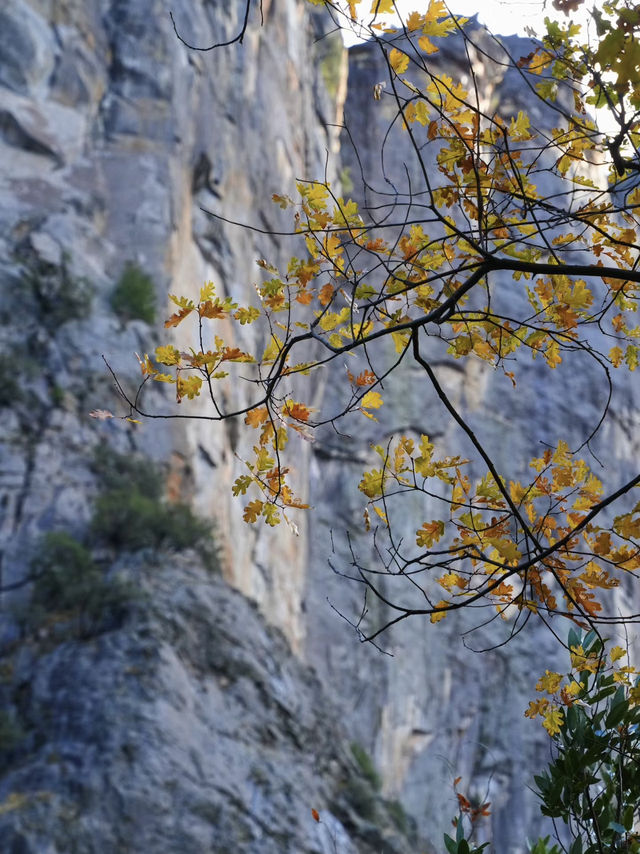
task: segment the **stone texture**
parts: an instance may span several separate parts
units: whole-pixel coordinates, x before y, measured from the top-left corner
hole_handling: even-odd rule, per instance
[[[25,640],[3,659],[3,697],[27,734],[0,780],[0,837],[4,851],[28,854],[138,852],[259,852],[269,854],[331,854],[336,839],[344,852],[403,854],[412,850],[393,822],[389,808],[358,769],[340,724],[338,706],[331,702],[312,670],[295,659],[282,633],[267,626],[252,603],[206,572],[193,557],[165,555],[162,568],[138,562],[121,567],[143,592],[121,627],[111,627],[91,638],[60,641],[45,632]],[[354,806],[354,792],[366,797],[372,814],[363,819]],[[321,814],[317,824],[311,815],[312,806]]]
[[[476,455],[446,412],[421,369],[403,364],[384,385],[385,405],[377,412],[378,424],[356,417],[341,426],[341,437],[327,429],[314,447],[310,496],[317,513],[312,529],[306,605],[309,614],[307,651],[323,682],[333,685],[345,702],[346,724],[361,739],[384,772],[385,792],[403,803],[436,848],[455,808],[451,782],[458,775],[476,798],[492,801],[492,817],[484,831],[497,852],[524,853],[526,840],[552,831],[541,819],[536,798],[529,789],[532,774],[547,762],[548,741],[539,725],[522,717],[539,673],[555,661],[561,671],[567,666],[550,632],[534,620],[505,646],[499,646],[516,627],[512,620],[495,620],[477,632],[465,634],[496,614],[484,611],[453,615],[435,627],[415,616],[379,639],[392,658],[353,643],[357,635],[346,621],[337,621],[326,600],[353,622],[363,613],[362,585],[347,582],[327,565],[353,576],[351,546],[364,566],[375,568],[385,555],[385,536],[378,537],[379,554],[362,530],[362,497],[355,488],[364,468],[376,458],[369,444],[386,442],[395,430],[415,436],[427,432],[441,454]],[[582,353],[573,353],[552,373],[543,362],[520,358],[514,367],[517,389],[506,376],[473,358],[457,361],[435,334],[425,346],[430,362],[446,392],[508,479],[526,479],[529,460],[563,437],[573,449],[582,445],[597,425],[607,402],[607,380],[596,362]],[[373,207],[393,202],[393,192],[418,194],[425,188],[420,168],[407,135],[398,123],[388,132],[396,111],[390,93],[375,101],[372,87],[386,76],[384,60],[375,44],[351,47],[345,121],[351,137],[343,136],[342,161],[351,171],[354,198]],[[621,427],[639,417],[640,395],[635,375],[622,371],[613,375],[614,387],[607,423],[583,454],[611,490],[627,480],[637,458],[639,435]],[[486,56],[470,51],[484,109],[493,110],[499,103],[502,116],[526,108],[534,126],[551,126],[553,119],[540,103],[524,102],[516,71],[506,73],[487,59],[499,49],[480,33],[476,34]],[[396,510],[394,532],[409,554],[421,521],[443,517],[438,501],[412,499]],[[430,66],[465,85],[469,75],[461,43],[445,39],[438,54],[429,57]],[[528,313],[523,287],[506,276],[491,278],[493,305],[517,316]],[[325,387],[325,415],[340,409],[339,387],[345,366],[337,364]],[[373,627],[396,615],[370,596],[363,627]],[[380,374],[396,355],[383,345],[370,348],[368,355]],[[613,607],[627,613],[638,610],[638,593],[620,589]],[[511,56],[526,55],[531,48],[525,40],[507,39]],[[548,177],[540,183],[541,196],[552,195],[556,187]],[[568,623],[555,619],[553,629],[566,638]],[[401,216],[421,217],[419,207],[401,209]],[[369,366],[353,358],[348,367],[355,373]],[[359,179],[360,168],[370,188],[364,197]],[[426,169],[438,169],[427,152]],[[390,582],[384,589],[391,595],[399,589]],[[486,470],[471,470],[471,476],[481,477]]]
[[[493,653],[473,654],[460,639],[470,620],[453,617],[436,627],[414,619],[384,639],[393,659],[361,644],[328,603],[353,619],[363,607],[359,589],[329,569],[349,570],[346,528],[363,559],[376,559],[359,531],[363,504],[354,486],[370,455],[369,442],[397,429],[429,433],[447,453],[465,448],[411,369],[399,372],[388,385],[380,425],[345,424],[345,435],[326,434],[295,449],[297,479],[316,509],[299,533],[247,528],[229,487],[244,466],[242,424],[149,420],[142,427],[87,418],[96,406],[125,414],[102,360],[103,354],[129,391],[139,382],[135,353],[151,351],[166,334],[140,321],[123,322],[111,309],[110,296],[127,262],[135,262],[155,282],[160,327],[169,292],[191,295],[209,278],[238,301],[250,302],[261,256],[278,265],[300,249],[295,242],[244,229],[228,221],[285,231],[291,223],[270,200],[272,192],[293,192],[294,179],[337,174],[337,130],[345,84],[341,53],[323,34],[332,26],[297,0],[263,0],[264,27],[254,12],[243,45],[206,53],[189,51],[175,38],[165,3],[116,0],[9,0],[0,11],[0,539],[3,585],[23,579],[41,534],[56,529],[86,533],[98,487],[90,461],[101,444],[165,462],[168,493],[216,521],[224,579],[257,604],[257,609],[186,556],[162,555],[144,569],[133,558],[121,564],[148,592],[125,622],[87,640],[22,639],[11,613],[27,598],[24,587],[2,597],[3,702],[10,713],[22,715],[27,737],[0,776],[0,846],[14,854],[206,851],[362,853],[441,850],[441,833],[457,809],[449,782],[461,774],[470,792],[495,804],[489,833],[499,854],[522,854],[524,837],[541,830],[536,803],[525,786],[546,756],[539,729],[521,716],[542,661],[549,667],[555,645],[549,633],[527,632]],[[559,432],[577,445],[593,425],[602,402],[602,384],[577,358],[552,376],[537,362],[522,368],[517,394],[506,380],[471,360],[462,364],[434,350],[434,363],[447,389],[513,477]],[[378,142],[387,103],[371,98],[372,85],[384,76],[370,47],[352,49],[347,120],[358,141],[366,173],[379,182]],[[596,449],[615,483],[638,453],[638,389],[622,380],[612,401],[612,417]],[[175,0],[172,7],[179,33],[200,46],[237,34],[244,3]],[[397,831],[404,824],[352,758],[352,741],[373,755],[386,797],[398,800],[417,823],[418,838]],[[488,104],[520,98],[517,84],[477,58],[476,68]],[[329,372],[316,383],[317,404],[329,409],[340,404]],[[148,412],[172,412],[171,399],[154,386],[142,398]],[[390,170],[402,170],[406,140],[396,136],[387,147]],[[466,640],[479,650],[505,637],[486,627]],[[247,404],[247,391],[230,384],[224,390],[228,406]],[[460,75],[459,56],[452,45],[440,60]],[[243,329],[237,343],[252,346],[260,330]],[[319,826],[309,817],[312,806],[322,812]],[[345,146],[344,163],[358,176]],[[382,616],[369,601],[369,620]],[[415,515],[430,511],[417,501]]]

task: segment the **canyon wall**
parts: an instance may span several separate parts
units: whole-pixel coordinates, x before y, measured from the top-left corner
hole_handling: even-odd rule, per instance
[[[317,514],[313,523],[307,598],[309,658],[325,683],[332,684],[343,699],[347,724],[362,739],[385,774],[385,791],[401,800],[436,845],[452,809],[452,780],[459,775],[477,802],[492,801],[492,816],[483,831],[497,852],[525,852],[525,841],[552,831],[542,821],[531,785],[532,773],[545,765],[549,743],[539,725],[523,717],[539,674],[553,665],[562,673],[567,663],[549,629],[535,620],[503,646],[517,626],[512,618],[502,622],[489,610],[452,614],[436,626],[416,615],[378,639],[391,658],[365,645],[354,646],[355,631],[326,606],[326,599],[355,623],[363,611],[362,585],[338,577],[326,564],[354,576],[353,552],[362,566],[375,569],[386,556],[384,534],[378,538],[379,553],[362,527],[363,500],[356,487],[364,468],[380,466],[372,445],[385,445],[395,430],[417,439],[426,432],[439,452],[477,459],[477,453],[443,406],[424,373],[410,358],[383,383],[384,406],[376,412],[378,424],[356,415],[341,426],[342,436],[327,428],[314,447],[310,494]],[[611,401],[606,372],[586,352],[567,353],[555,371],[522,352],[511,366],[517,383],[478,358],[456,359],[434,324],[422,346],[445,392],[507,479],[528,481],[529,461],[564,438],[572,449],[581,447],[584,458],[611,491],[626,481],[639,449],[640,394],[634,373],[614,371]],[[379,221],[420,221],[424,216],[425,183],[418,157],[397,113],[397,106],[390,88],[374,99],[374,86],[386,78],[386,61],[378,44],[352,46],[340,159],[353,185],[352,196]],[[475,83],[484,115],[498,111],[505,119],[527,110],[533,128],[550,129],[558,122],[554,110],[526,94],[518,69],[511,67],[500,45],[470,22],[471,46],[457,37],[439,41],[439,52],[428,57],[429,69],[470,90]],[[425,520],[444,518],[438,501],[414,499],[395,518],[394,538],[411,555],[417,527]],[[493,309],[504,316],[525,317],[529,314],[525,289],[508,275],[494,274],[489,279]],[[354,375],[373,364],[380,377],[397,354],[384,345],[369,347],[370,364],[352,359],[348,365]],[[435,187],[441,184],[432,147],[426,147],[426,130],[416,123],[413,132]],[[616,591],[613,612],[636,613],[639,597],[631,581]],[[339,409],[344,364],[338,364],[325,392],[326,415]],[[398,615],[369,595],[364,631]],[[533,177],[542,198],[553,198],[560,189],[553,175],[540,164]],[[530,41],[511,36],[503,41],[514,61],[531,52]],[[558,618],[550,628],[566,639],[568,624]],[[608,406],[606,422],[592,441],[585,445]],[[595,348],[602,345],[597,331],[585,335]],[[393,600],[400,588],[389,581],[384,589]],[[487,469],[470,467],[471,477],[483,477]]]
[[[415,372],[403,370],[388,385],[379,425],[357,423],[295,447],[296,478],[314,509],[299,521],[299,533],[247,526],[229,488],[243,468],[243,423],[148,419],[141,425],[87,416],[95,408],[127,415],[102,356],[130,394],[141,381],[136,357],[163,342],[168,292],[192,296],[210,278],[221,294],[249,304],[261,275],[256,258],[282,266],[301,246],[287,235],[291,219],[270,201],[273,192],[294,194],[295,178],[334,179],[346,165],[358,196],[358,172],[347,142],[338,138],[346,86],[346,56],[330,22],[298,0],[271,0],[253,9],[243,43],[205,52],[190,50],[176,37],[165,3],[128,0],[9,0],[0,11],[0,303],[2,314],[0,367],[2,596],[2,705],[5,745],[0,754],[0,841],[13,853],[126,851],[397,852],[441,849],[441,834],[457,809],[450,782],[460,774],[469,793],[493,802],[493,817],[484,830],[501,854],[519,854],[542,827],[528,780],[545,759],[546,740],[539,727],[522,717],[541,665],[550,666],[556,644],[549,633],[532,631],[489,653],[471,653],[460,640],[470,618],[453,616],[437,627],[415,618],[381,644],[393,657],[360,643],[336,610],[352,618],[361,608],[360,590],[330,570],[349,568],[346,529],[364,559],[375,559],[361,531],[362,501],[355,487],[371,445],[395,428],[428,433],[447,454],[465,448]],[[603,402],[599,380],[577,361],[552,375],[536,362],[523,368],[516,393],[490,368],[433,351],[442,382],[510,473],[517,477],[544,441],[583,439]],[[105,506],[104,465],[95,461],[106,447],[117,472],[140,454],[161,472],[171,507],[184,503],[215,522],[219,576],[194,552],[160,537],[158,547],[133,548],[105,535],[95,508]],[[137,594],[86,625],[51,612],[34,625],[26,577],[37,572],[42,536],[63,531],[90,553],[106,579],[123,579]],[[352,48],[345,115],[370,181],[379,182],[380,137],[388,121],[386,102],[372,99],[372,85],[384,76],[374,46]],[[198,47],[232,39],[241,29],[244,4],[177,0],[171,6],[178,34]],[[631,384],[617,387],[610,420],[597,449],[615,481],[637,452],[638,394]],[[156,316],[121,306],[114,297],[126,271],[154,287]],[[488,103],[520,103],[517,84],[476,58]],[[177,412],[170,393],[158,385],[143,391],[144,410],[157,415]],[[337,405],[337,376],[328,371],[316,380],[317,404],[327,410]],[[497,644],[506,628],[490,626],[466,639],[474,650]],[[404,172],[406,138],[389,143],[390,168]],[[228,405],[247,405],[247,392],[230,384],[224,389]],[[441,54],[442,66],[463,75],[455,45]],[[237,344],[250,347],[265,330],[244,326]],[[185,401],[179,414],[207,415],[211,410]]]

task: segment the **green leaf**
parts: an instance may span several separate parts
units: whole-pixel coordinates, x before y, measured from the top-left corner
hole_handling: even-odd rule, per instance
[[[454,840],[449,836],[445,833],[444,838],[445,846],[449,854],[457,854],[457,846]]]
[[[582,844],[582,840],[579,836],[573,843],[569,850],[569,854],[582,854],[583,849]]]

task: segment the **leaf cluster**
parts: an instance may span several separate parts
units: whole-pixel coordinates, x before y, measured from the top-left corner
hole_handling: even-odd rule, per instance
[[[478,359],[503,374],[510,393],[515,393],[520,362],[539,359],[552,371],[576,354],[595,365],[609,394],[600,418],[580,447],[588,446],[607,419],[614,369],[635,370],[640,359],[640,328],[636,320],[640,291],[640,189],[631,189],[620,202],[617,183],[638,174],[640,119],[631,71],[637,52],[638,11],[624,0],[610,0],[595,17],[598,38],[590,45],[575,23],[551,21],[526,57],[510,56],[507,47],[471,29],[438,0],[392,24],[393,2],[323,3],[338,25],[366,32],[383,58],[388,78],[371,95],[393,116],[389,133],[404,133],[415,173],[404,190],[385,175],[387,190],[374,187],[362,168],[362,204],[341,196],[324,180],[298,180],[296,198],[275,193],[273,202],[290,212],[302,251],[280,269],[260,258],[255,305],[239,305],[212,282],[205,282],[197,299],[171,294],[176,309],[164,324],[171,331],[193,322],[197,348],[168,341],[140,360],[143,382],[164,382],[175,387],[176,402],[208,396],[212,421],[242,417],[254,438],[232,490],[245,498],[244,521],[276,526],[283,520],[296,530],[290,513],[308,507],[292,489],[291,437],[311,442],[317,429],[353,415],[374,421],[385,402],[385,382],[402,363],[411,361],[434,405],[442,405],[472,453],[471,460],[441,454],[426,434],[393,436],[386,446],[375,445],[376,464],[361,475],[364,527],[375,539],[375,566],[364,565],[354,552],[350,576],[398,616],[361,638],[371,640],[394,623],[418,614],[436,623],[457,608],[488,606],[520,629],[532,615],[564,614],[581,626],[617,620],[603,610],[606,592],[640,571],[640,504],[628,496],[640,483],[638,471],[622,484],[604,483],[561,437],[529,466],[530,477],[514,481],[497,464],[440,381],[431,359],[436,344],[453,359]],[[519,77],[545,117],[537,126],[529,112],[487,111],[471,59],[465,84],[454,81],[434,60],[443,38],[458,38],[461,56],[478,52]],[[339,411],[315,411],[312,372],[338,360],[347,367],[331,375],[341,384]],[[404,542],[397,533],[416,494],[443,511],[415,521],[415,543]],[[587,108],[602,101],[620,130],[613,139],[604,137]],[[234,383],[245,383],[251,402],[237,410],[227,405]],[[259,325],[252,351],[238,345],[247,324]],[[612,524],[597,521],[618,500],[622,504]],[[465,469],[468,461],[482,474],[474,483]],[[546,721],[552,730],[560,722],[552,708]],[[132,411],[142,412],[138,395],[130,404]],[[609,169],[594,169],[596,159],[606,160]],[[135,512],[145,515],[138,495]]]
[[[600,854],[616,850],[640,852],[640,836],[637,831],[640,814],[640,678],[632,667],[620,667],[615,663],[626,654],[620,647],[614,647],[609,654],[610,665],[601,640],[593,631],[581,636],[580,632],[572,629],[569,640],[574,668],[570,677],[577,690],[564,695],[565,713],[552,734],[555,755],[547,770],[534,778],[543,814],[564,821],[574,838],[569,854]]]
[[[32,573],[35,578],[31,600],[25,615],[27,625],[32,629],[47,623],[52,614],[70,621],[79,637],[86,637],[123,618],[129,606],[139,595],[133,584],[119,576],[108,577],[93,559],[89,550],[69,533],[62,531],[52,531],[44,536],[32,561]]]
[[[95,456],[94,469],[102,483],[102,489],[96,500],[90,531],[98,541],[109,545],[119,551],[171,548],[181,550],[192,548],[197,549],[211,570],[218,570],[212,525],[196,516],[188,505],[163,501],[163,485],[161,471],[150,460],[128,455],[118,454],[108,449],[100,449]]]

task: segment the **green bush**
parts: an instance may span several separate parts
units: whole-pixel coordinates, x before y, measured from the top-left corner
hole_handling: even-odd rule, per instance
[[[210,569],[218,570],[212,525],[197,517],[187,505],[162,501],[162,477],[158,468],[149,460],[101,449],[96,455],[94,469],[100,478],[103,491],[98,497],[91,526],[93,534],[100,540],[120,550],[131,551],[148,548],[196,549]]]
[[[322,54],[319,62],[323,81],[327,91],[332,98],[336,97],[341,79],[344,72],[344,59],[345,49],[343,41],[339,34],[335,33],[327,36],[319,43],[319,49]]]
[[[12,751],[18,747],[24,738],[25,734],[24,729],[16,719],[15,715],[5,710],[0,710],[0,754]]]
[[[348,803],[355,812],[367,821],[372,822],[376,819],[377,812],[376,807],[376,794],[368,781],[362,778],[354,776],[349,779],[346,784],[344,790],[344,795]]]
[[[570,677],[577,690],[575,700],[568,704],[558,731],[552,736],[553,758],[546,771],[534,777],[543,814],[554,819],[562,818],[574,840],[568,854],[600,854],[613,851],[640,852],[640,676],[631,676],[633,668],[620,667],[615,662],[626,653],[620,648],[612,649],[608,665],[602,640],[593,631],[584,635],[578,630],[572,628],[568,640],[574,671]]]
[[[123,487],[107,491],[98,497],[91,526],[93,534],[102,541],[120,550],[133,551],[148,548],[174,548],[178,550],[194,548],[202,554],[213,555],[211,544],[212,531],[210,526],[196,517],[187,505],[164,503],[143,494],[135,487]]]
[[[0,407],[7,407],[12,405],[22,397],[19,380],[19,375],[20,371],[19,362],[17,358],[12,359],[9,355],[0,354]]]
[[[552,743],[551,760],[546,770],[534,777],[542,814],[554,820],[561,819],[573,841],[568,846],[556,835],[558,845],[550,844],[550,837],[540,838],[529,849],[530,854],[606,854],[617,852],[640,853],[640,676],[634,667],[616,663],[627,654],[620,646],[607,651],[601,638],[594,630],[586,633],[572,627],[566,644],[571,653],[572,669],[565,682],[561,679],[537,688],[552,696],[529,706],[553,710],[554,718],[546,720]],[[473,836],[474,813],[467,810],[465,815],[461,812],[456,822],[456,838],[443,837],[448,854],[472,854],[486,847],[472,848],[465,834],[465,822]],[[545,711],[532,709],[527,716],[533,717]]]
[[[147,497],[157,501],[161,499],[163,492],[163,478],[157,465],[147,458],[143,458],[132,454],[122,454],[104,446],[99,446],[95,451],[92,468],[100,480],[101,488],[106,491],[122,488],[124,486],[131,487]]]
[[[355,742],[351,744],[351,751],[360,771],[370,784],[375,791],[379,791],[381,787],[381,780],[372,759],[365,749],[361,744]]]
[[[42,624],[52,614],[62,615],[74,621],[80,634],[84,636],[98,630],[105,621],[123,617],[127,605],[137,596],[132,585],[119,578],[108,579],[93,560],[89,551],[77,540],[67,532],[57,531],[46,534],[41,543],[31,565],[35,580],[27,621],[32,628]]]
[[[386,808],[395,825],[400,832],[405,835],[409,835],[413,829],[411,825],[411,821],[407,815],[402,804],[397,800],[391,800],[386,802]]]
[[[126,265],[124,270],[113,292],[111,299],[111,306],[116,315],[125,322],[138,319],[151,325],[155,322],[156,312],[155,288],[152,279],[135,264],[130,263]]]

